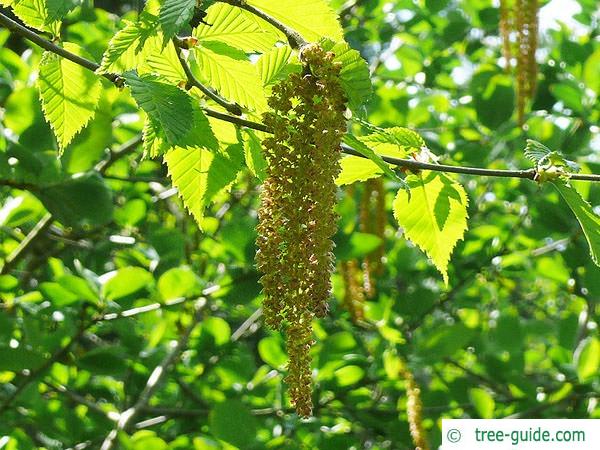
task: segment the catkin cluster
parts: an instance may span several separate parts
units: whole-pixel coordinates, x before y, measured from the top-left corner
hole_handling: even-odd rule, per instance
[[[503,52],[509,68],[512,55],[511,35],[516,35],[516,75],[517,107],[518,121],[521,126],[524,122],[524,115],[527,104],[534,96],[537,85],[538,68],[535,56],[538,45],[538,22],[539,0],[501,0],[500,9],[500,29],[503,40]]]
[[[312,413],[311,386],[310,349],[312,345],[312,321],[314,317],[323,317],[327,312],[331,286],[330,276],[334,265],[332,237],[336,230],[337,217],[334,212],[336,197],[335,180],[339,173],[340,144],[346,129],[346,121],[344,117],[346,98],[339,80],[341,65],[333,60],[335,55],[314,44],[310,44],[300,49],[300,59],[304,65],[304,73],[293,73],[274,87],[268,103],[272,110],[264,115],[264,122],[274,133],[263,141],[264,154],[268,165],[259,212],[257,265],[262,274],[261,282],[264,294],[263,309],[265,322],[273,329],[285,329],[289,358],[287,382],[289,386],[291,400],[299,415],[306,417]]]

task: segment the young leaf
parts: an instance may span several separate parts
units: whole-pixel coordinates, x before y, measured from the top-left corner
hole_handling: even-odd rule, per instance
[[[176,85],[183,81],[187,81],[187,78],[178,58],[177,51],[172,43],[171,43],[161,50],[155,50],[147,56],[145,62],[151,73],[156,74]]]
[[[328,37],[336,41],[343,41],[343,31],[338,19],[337,15],[332,9],[326,0],[305,0],[301,1],[295,0],[248,0],[247,3],[275,18],[299,33],[308,41],[317,41],[323,37]]]
[[[161,82],[159,78],[151,75],[138,75],[129,72],[126,76],[127,83],[130,87],[132,95],[137,103],[148,115],[153,125],[160,128],[170,145],[180,145],[193,125],[193,109],[190,96],[180,89],[173,85]]]
[[[193,126],[185,136],[181,139],[177,145],[179,147],[189,149],[201,148],[205,150],[213,151],[218,149],[218,143],[207,117],[198,106],[193,105]],[[163,130],[149,118],[147,118],[143,132],[143,144],[144,154],[152,158],[165,154],[174,145],[170,145],[164,134]]]
[[[345,143],[351,146],[358,152],[367,158],[373,163],[384,173],[394,180],[399,182],[403,185],[407,185],[390,167],[381,157],[361,141],[353,135],[347,134],[344,138]]]
[[[201,24],[193,31],[193,35],[202,43],[208,41],[217,41],[225,43],[233,47],[241,49],[247,52],[263,52],[272,48],[278,39],[278,35],[273,31],[272,27],[265,25],[257,20],[248,12],[225,3],[217,3],[210,6],[207,10],[207,15],[205,21],[211,25]]]
[[[345,91],[349,101],[348,105],[352,111],[362,107],[372,93],[372,88],[370,75],[368,66],[366,62],[361,56],[359,52],[353,49],[346,42],[335,42],[329,39],[325,39],[320,42],[324,50],[333,52],[335,56],[334,60],[343,64],[340,74],[340,78],[341,84]]]
[[[250,170],[261,182],[266,178],[266,172],[267,164],[262,153],[262,144],[260,139],[253,130],[246,129],[244,132],[244,154],[247,166]]]
[[[59,35],[60,31],[60,21],[51,18],[49,10],[50,5],[46,5],[45,0],[14,0],[10,2],[2,2],[6,6],[11,6],[15,15],[19,17],[25,24],[36,29],[49,32],[54,35]]]
[[[581,226],[589,246],[591,258],[596,265],[600,266],[600,216],[596,215],[588,202],[586,202],[574,188],[562,180],[557,180],[552,182],[563,198],[567,203],[575,215]]]
[[[426,144],[418,133],[406,128],[398,127],[384,129],[375,129],[374,133],[360,138],[360,142],[367,146],[368,149],[372,149],[376,155],[387,156],[398,158],[406,158],[410,153],[419,151]],[[380,166],[374,162],[366,159],[354,156],[347,156],[341,160],[342,170],[336,182],[338,185],[351,184],[357,181],[364,181],[368,179],[377,177],[384,173]]]
[[[292,54],[292,48],[286,45],[286,46],[277,47],[268,52],[264,53],[257,61],[257,69],[264,87],[273,84],[277,81],[282,78],[290,72],[288,63]],[[298,71],[300,71],[300,67],[298,65]]]
[[[226,44],[216,42],[205,42],[202,46],[194,47],[192,54],[195,58],[191,63],[192,70],[205,82],[219,91],[223,97],[259,112],[266,110],[267,106],[262,84],[255,67],[249,62],[245,53]]]
[[[160,22],[164,36],[163,46],[184,27],[189,22],[193,15],[197,0],[164,0],[161,5],[159,17]]]
[[[379,177],[383,172],[375,163],[367,159],[355,156],[345,156],[340,160],[341,167],[341,171],[335,183],[340,186],[343,185],[348,185],[357,182],[365,181],[369,179]]]
[[[97,72],[101,74],[110,72],[117,73],[121,73],[136,68],[144,63],[147,57],[154,52],[161,52],[161,36],[157,33],[155,23],[156,17],[151,15],[147,12],[143,12],[138,22],[134,23],[130,22],[126,22],[126,26],[115,35],[109,43],[108,47],[103,56],[100,67]]]
[[[71,11],[77,6],[83,2],[80,0],[46,0],[47,19],[46,17],[47,23],[51,23],[55,21],[60,21]]]
[[[40,63],[38,83],[44,116],[51,126],[56,136],[61,153],[74,137],[89,121],[93,117],[100,98],[101,90],[101,83],[99,78],[88,70],[74,63],[51,52],[45,52]],[[82,57],[91,58],[85,51],[75,44],[66,43],[63,48]]]
[[[168,168],[168,172],[173,184],[178,189],[181,199],[200,227],[204,213],[204,209],[210,205],[214,196],[234,181],[243,164],[243,150],[241,144],[234,144],[221,151],[213,152],[201,148],[187,149],[177,147],[170,150],[166,153],[164,159]]]
[[[419,174],[408,176],[406,180],[410,189],[410,197],[405,190],[399,190],[393,204],[393,210],[395,218],[404,230],[405,237],[417,245],[426,253],[443,276],[444,282],[448,285],[448,278],[447,269],[450,256],[457,242],[462,239],[467,228],[467,214],[468,198],[466,193],[461,185],[442,173],[424,171]]]

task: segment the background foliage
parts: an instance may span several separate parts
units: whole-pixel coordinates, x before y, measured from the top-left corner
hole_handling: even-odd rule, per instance
[[[255,161],[254,172],[261,175],[260,159],[251,159],[259,138],[249,133],[240,146],[233,126],[214,131],[220,140],[232,143],[226,155],[199,151],[189,166],[214,157],[223,184],[209,186],[201,208],[190,212],[201,221],[202,233],[184,209],[159,159],[143,159],[138,139],[145,122],[129,92],[86,76],[89,86],[71,86],[65,97],[77,103],[81,92],[98,92],[96,115],[80,134],[74,122],[63,123],[58,143],[43,117],[45,79],[50,87],[56,72],[74,70],[63,62],[43,59],[40,49],[0,29],[0,179],[0,256],[5,261],[0,279],[0,448],[97,448],[113,427],[116,415],[137,401],[150,375],[191,322],[201,320],[180,359],[138,417],[130,433],[118,436],[124,449],[291,448],[411,448],[402,362],[406,363],[422,390],[424,424],[432,447],[439,445],[441,417],[599,417],[600,345],[597,328],[600,273],[589,257],[585,236],[555,188],[521,179],[462,178],[469,200],[469,227],[448,268],[449,286],[419,250],[402,238],[391,210],[398,182],[386,181],[385,267],[377,279],[377,295],[366,303],[364,320],[356,325],[342,305],[343,277],[335,274],[330,316],[317,322],[314,353],[316,417],[302,422],[289,408],[283,383],[286,360],[281,337],[260,326],[260,288],[254,264],[258,180],[248,170],[236,175],[244,160]],[[578,161],[585,171],[599,173],[600,49],[597,1],[577,0],[577,13],[561,22],[542,21],[539,88],[524,130],[516,126],[512,75],[503,70],[497,5],[490,1],[332,1],[340,13],[346,39],[370,63],[375,95],[357,113],[376,126],[416,128],[434,153],[460,164],[494,168],[530,168],[521,151],[530,137]],[[111,38],[142,10],[135,2],[97,2],[77,8],[67,15],[60,32],[76,52],[100,62]],[[380,241],[357,231],[361,184],[340,193],[340,231],[336,237],[338,261],[364,258]],[[212,80],[225,96],[259,111],[265,97],[242,89],[256,72],[236,69],[236,76],[227,76],[234,50],[224,59],[222,47],[202,53],[223,71]],[[231,47],[261,52],[265,36],[251,26],[240,36],[231,33]],[[132,89],[135,102],[149,104],[174,94],[142,81]],[[593,205],[600,205],[600,189],[592,184],[575,184],[581,195]],[[168,114],[154,119],[164,126],[166,139],[176,138],[180,127]],[[42,229],[24,255],[11,259],[35,224]],[[298,31],[315,32],[309,20],[298,19]],[[175,180],[190,174],[169,168]],[[194,308],[201,296],[207,297],[198,314]],[[277,74],[263,71],[264,85]],[[80,119],[90,107],[82,102]]]

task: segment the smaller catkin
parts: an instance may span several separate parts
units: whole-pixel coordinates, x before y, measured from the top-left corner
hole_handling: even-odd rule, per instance
[[[405,366],[401,370],[401,376],[405,379],[406,387],[407,401],[406,406],[410,432],[416,450],[429,450],[429,446],[426,438],[426,434],[423,425],[423,417],[422,413],[423,407],[420,388],[417,384],[411,371]]]
[[[500,0],[500,32],[502,39],[502,49],[505,62],[505,68],[507,72],[511,69],[512,52],[511,35],[513,28],[513,13],[509,0]]]
[[[340,269],[344,284],[344,289],[343,306],[350,314],[352,319],[355,323],[365,318],[364,317],[365,296],[363,284],[363,276],[357,259],[340,262]]]
[[[367,180],[365,184],[360,207],[360,230],[363,232],[373,234],[381,238],[382,244],[375,250],[365,257],[363,262],[364,276],[364,290],[368,298],[374,297],[376,290],[376,278],[382,274],[384,268],[383,264],[383,260],[385,249],[384,243],[386,219],[385,198],[385,192],[382,178]]]
[[[517,109],[518,123],[523,126],[525,119],[525,112],[528,103],[534,98],[537,82],[538,68],[536,60],[536,54],[538,43],[538,15],[539,5],[538,0],[516,0],[513,13],[515,19],[514,24],[517,37],[517,60],[516,75]]]
[[[262,275],[264,319],[267,325],[274,329],[286,329],[289,360],[287,382],[292,403],[300,416],[308,417],[312,411],[310,353],[312,343],[312,319],[326,315],[331,291],[331,275],[334,265],[332,237],[337,230],[337,217],[334,211],[337,189],[335,182],[340,170],[341,141],[346,129],[346,121],[344,117],[346,99],[339,80],[341,64],[334,61],[335,55],[312,43],[300,49],[300,59],[304,65],[304,73],[292,73],[274,87],[268,102],[272,110],[264,115],[264,122],[274,133],[263,141],[264,154],[267,162],[267,178],[263,186],[259,216],[256,262]]]

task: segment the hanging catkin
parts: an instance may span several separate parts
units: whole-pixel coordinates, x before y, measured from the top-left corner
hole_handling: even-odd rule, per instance
[[[340,264],[340,272],[342,276],[344,284],[344,289],[343,306],[349,313],[354,323],[358,322],[364,318],[365,294],[363,284],[363,275],[358,262],[355,258],[348,261],[342,261]]]
[[[313,342],[312,333],[312,321],[314,317],[322,317],[327,313],[331,287],[331,273],[334,266],[332,237],[337,228],[335,180],[340,171],[340,144],[346,129],[344,114],[346,99],[339,81],[341,65],[333,60],[335,55],[314,44],[309,44],[300,49],[300,59],[304,66],[304,72],[292,74],[275,86],[268,103],[272,110],[264,115],[264,122],[274,133],[263,141],[264,152],[267,163],[267,178],[263,186],[259,213],[257,265],[262,274],[261,281],[264,295],[263,310],[266,324],[275,329],[285,329],[289,360],[287,382],[292,403],[300,416],[307,417],[312,413],[310,351]]]
[[[509,67],[512,55],[511,46],[511,35],[513,31],[516,36],[516,72],[517,118],[519,125],[523,125],[525,121],[525,112],[529,103],[534,97],[537,84],[538,67],[536,60],[536,53],[538,45],[538,20],[539,4],[538,0],[501,0],[500,9],[500,30],[503,41],[503,50],[504,56],[507,60],[507,67]]]
[[[360,230],[365,233],[374,234],[382,239],[382,244],[370,254],[366,256],[363,262],[364,276],[364,290],[368,298],[372,298],[375,294],[376,288],[376,277],[382,274],[383,266],[382,259],[384,255],[385,248],[383,243],[385,235],[386,216],[385,201],[385,192],[382,177],[368,180],[365,184],[360,207]]]
[[[423,420],[422,411],[423,407],[421,397],[421,391],[413,376],[412,372],[404,365],[399,374],[405,379],[407,400],[406,405],[409,428],[412,439],[415,446],[415,450],[429,450],[429,446],[426,438],[426,434],[422,424]]]

